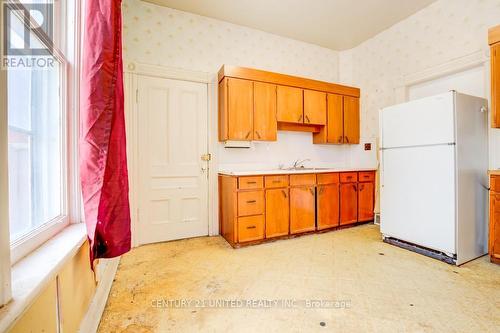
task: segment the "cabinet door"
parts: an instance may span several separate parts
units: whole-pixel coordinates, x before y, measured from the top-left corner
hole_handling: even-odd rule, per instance
[[[276,101],[276,85],[258,82],[254,82],[254,109],[253,118],[254,126],[253,139],[259,141],[276,141],[277,139]]]
[[[289,192],[288,188],[276,189],[266,190],[266,225],[265,230],[266,234],[266,238],[269,238],[288,235],[289,231]]]
[[[317,91],[309,90],[304,90],[304,124],[326,125],[327,113],[327,100],[326,93]]]
[[[495,262],[500,263],[500,193],[496,193],[492,192],[490,195],[490,233],[489,248],[490,256]]]
[[[228,140],[253,140],[253,82],[251,81],[239,79],[229,78],[228,83]]]
[[[320,230],[337,226],[339,225],[339,188],[338,184],[330,184],[328,185],[319,185],[317,188],[317,229]]]
[[[500,128],[500,42],[491,46],[491,109],[491,115],[492,119],[491,123],[493,128]]]
[[[359,144],[360,130],[359,104],[359,98],[352,97],[348,96],[343,96],[344,118],[344,143],[353,144]]]
[[[344,123],[343,100],[343,96],[334,94],[328,94],[327,100],[328,104],[327,133],[327,143],[343,143],[344,131]]]
[[[358,208],[357,199],[357,183],[345,183],[340,185],[340,225],[344,225],[353,223],[357,222],[357,216]]]
[[[308,186],[304,187],[294,187],[290,188],[290,233],[293,234],[315,230],[315,193],[314,186]]]
[[[374,219],[374,182],[364,182],[358,184],[358,221],[370,221]]]
[[[277,121],[293,123],[303,123],[303,93],[302,89],[284,86],[277,86]]]

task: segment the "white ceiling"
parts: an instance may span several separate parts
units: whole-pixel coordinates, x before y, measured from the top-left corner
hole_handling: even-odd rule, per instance
[[[356,46],[396,23],[425,7],[436,0],[145,0],[152,3],[213,18],[299,40],[336,50],[345,50]]]

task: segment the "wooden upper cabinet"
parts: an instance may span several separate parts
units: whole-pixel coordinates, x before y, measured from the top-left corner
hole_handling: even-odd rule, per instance
[[[266,238],[278,237],[288,235],[289,231],[289,190],[286,186],[285,188],[279,188],[266,190],[266,219],[265,230]]]
[[[492,45],[491,48],[491,86],[491,123],[492,128],[500,128],[500,42]]]
[[[315,190],[314,186],[302,186],[298,187],[290,187],[290,234],[296,234],[315,230]]]
[[[343,96],[335,94],[327,94],[327,121],[326,126],[321,129],[319,133],[315,133],[313,136],[313,142],[320,144],[342,144],[344,141],[344,113]]]
[[[491,64],[490,68],[491,84],[491,124],[492,128],[500,128],[500,25],[490,28],[488,34],[488,42],[490,46],[490,58]]]
[[[306,124],[322,125],[326,125],[327,115],[327,100],[326,93],[317,91],[309,90],[304,90],[304,117],[303,122]]]
[[[253,140],[253,82],[247,80],[228,78],[228,140]]]
[[[362,182],[358,184],[358,222],[366,221],[370,221],[374,219],[374,182]]]
[[[360,140],[360,131],[359,98],[347,96],[343,96],[343,115],[344,139],[344,143],[351,144],[358,144]]]
[[[358,183],[344,183],[340,185],[340,225],[344,225],[358,222],[357,221],[358,207],[357,201]]]
[[[358,88],[281,74],[240,67],[224,65],[219,71],[219,141],[277,141],[277,130],[308,132],[313,133],[313,143],[326,144],[359,143],[359,100],[360,92]]]
[[[276,103],[276,85],[259,82],[254,82],[254,93],[253,128],[253,139],[257,141],[276,141],[277,137]]]
[[[228,79],[225,78],[219,82],[218,95],[218,137],[219,141],[223,141],[228,140],[228,108],[227,101],[228,103],[227,94],[227,83]]]
[[[277,121],[283,122],[296,123],[303,123],[304,116],[303,111],[303,90],[299,88],[290,87],[284,86],[277,86]]]
[[[344,116],[343,97],[340,95],[328,94],[327,98],[328,106],[327,134],[327,143],[334,143],[338,144],[343,143],[344,125]]]

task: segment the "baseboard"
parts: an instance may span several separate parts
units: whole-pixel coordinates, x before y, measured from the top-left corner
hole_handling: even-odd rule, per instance
[[[105,307],[112,284],[119,264],[120,258],[114,258],[105,261],[105,263],[101,261],[101,264],[105,264],[101,271],[96,291],[86,314],[81,322],[79,332],[82,333],[96,333]]]

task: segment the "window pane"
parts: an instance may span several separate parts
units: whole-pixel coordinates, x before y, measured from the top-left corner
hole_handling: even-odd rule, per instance
[[[62,151],[61,147],[62,139],[62,127],[59,97],[59,64],[54,62],[54,67],[26,69],[8,69],[8,105],[9,127],[9,197],[11,243],[62,214]]]

